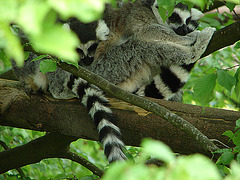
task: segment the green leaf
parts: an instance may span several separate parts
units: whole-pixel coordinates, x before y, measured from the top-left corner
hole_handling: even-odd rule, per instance
[[[221,178],[218,172],[218,170],[214,163],[211,160],[204,156],[199,154],[194,154],[196,155],[188,156],[182,156],[178,158],[176,163],[174,163],[175,167],[170,169],[170,172],[166,171],[167,177],[166,179],[173,180],[192,180],[196,179],[201,180],[220,180]]]
[[[239,67],[236,72],[234,76],[237,81],[235,86],[234,91],[237,97],[239,98],[240,96],[240,67]]]
[[[165,22],[167,18],[166,13],[167,15],[167,11],[164,7],[160,6],[159,7],[159,13],[160,15],[163,20],[163,22]]]
[[[205,4],[204,0],[186,0],[186,2],[191,2],[191,3],[196,5],[200,7],[201,7],[202,10]]]
[[[221,135],[224,135],[230,138],[231,139],[233,139],[234,135],[235,134],[231,131],[229,130],[225,132]]]
[[[226,2],[226,6],[229,8],[230,12],[232,12],[236,5],[235,3],[230,2]]]
[[[240,133],[238,133],[233,139],[233,143],[237,146],[239,146],[240,144]]]
[[[13,58],[18,66],[19,66],[23,65],[24,59],[24,53],[20,42],[17,36],[14,35],[11,31],[8,25],[4,22],[1,22],[0,20],[0,48],[3,48],[5,52],[9,57]]]
[[[73,16],[78,18],[80,20],[85,23],[90,23],[88,22],[94,21],[100,18],[104,10],[104,8],[105,0],[61,0],[55,1],[57,0],[48,0],[49,3],[53,9],[54,9],[60,14],[66,18],[73,17]]]
[[[57,56],[57,57],[67,60],[65,61],[70,61],[77,62],[78,58],[78,54],[75,50],[79,42],[75,34],[62,28],[60,25],[54,25],[47,22],[45,22],[45,26],[40,34],[32,36],[32,41],[35,49],[36,49],[41,52]]]
[[[236,122],[236,128],[234,129],[236,129],[240,128],[240,120],[239,118]]]
[[[52,72],[56,71],[57,67],[57,65],[56,61],[54,61],[50,59],[46,59],[46,60],[41,61],[39,67],[41,72],[44,74],[47,72]]]
[[[233,162],[230,167],[231,167],[231,173],[225,178],[223,179],[226,180],[239,180],[240,178],[240,172],[239,174],[240,170],[240,166],[239,163],[235,162]]]
[[[222,163],[224,165],[229,165],[232,161],[234,158],[234,154],[232,152],[228,151],[226,152],[224,152],[219,158],[219,163]]]
[[[222,153],[232,151],[232,149],[218,149],[218,150],[213,153]]]
[[[202,106],[204,106],[212,100],[213,95],[213,91],[215,87],[216,83],[216,78],[217,78],[216,74],[210,74],[198,79],[193,89],[195,94],[196,99],[200,102]]]
[[[157,0],[158,5],[161,6],[175,6],[175,0],[166,0],[168,1],[164,0]]]
[[[0,3],[0,10],[1,20],[6,22],[10,23],[14,21],[17,15],[18,0],[1,0]]]
[[[143,148],[143,152],[151,154],[155,156],[159,159],[167,163],[168,163],[174,160],[174,158],[175,158],[171,149],[166,145],[162,142],[154,140],[146,139],[144,139],[141,145]]]
[[[240,4],[240,0],[226,0],[227,2],[231,2],[235,4]]]
[[[236,157],[237,162],[240,164],[240,153],[238,153]]]
[[[236,79],[232,76],[226,71],[224,70],[217,70],[217,74],[218,82],[221,86],[225,87],[228,91],[231,91],[232,87],[236,84]]]
[[[239,40],[236,44],[235,42],[234,49],[239,49],[240,47],[240,42]]]
[[[48,56],[49,55],[42,55],[38,56],[38,57],[31,60],[32,61],[36,61],[44,58]]]
[[[234,91],[235,93],[238,98],[240,97],[240,82],[239,80],[234,89]]]
[[[26,0],[23,4],[19,9],[19,15],[17,21],[19,25],[23,28],[24,32],[28,33],[29,34],[39,34],[41,31],[43,23],[44,25],[44,20],[50,10],[50,8],[46,1],[40,0]]]

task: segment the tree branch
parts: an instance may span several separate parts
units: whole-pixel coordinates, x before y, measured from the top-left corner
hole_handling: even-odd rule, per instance
[[[80,164],[88,169],[96,175],[100,177],[104,174],[104,171],[103,171],[99,168],[84,158],[76,154],[69,151],[65,153],[64,153],[59,156],[59,158],[63,158],[71,160]]]
[[[223,28],[219,30],[214,33],[212,38],[205,52],[202,56],[203,57],[204,57],[222,48],[232,45],[236,42],[240,40],[240,21],[238,21],[234,23]]]
[[[78,139],[78,138],[71,136],[67,136],[56,133],[50,133],[46,135],[36,139],[24,145],[11,149],[6,150],[0,153],[0,174],[6,172],[11,169],[21,167],[30,164],[39,162],[44,159],[49,158],[62,158],[69,159],[78,163],[84,166],[95,174],[100,177],[103,175],[103,171],[93,164],[82,157],[69,151],[69,147],[70,143]]]
[[[4,94],[7,98],[0,98],[0,105],[3,100],[7,107],[0,117],[0,125],[4,125],[14,127],[25,128],[39,131],[58,132],[65,135],[94,140],[98,140],[98,135],[93,122],[90,118],[85,109],[78,100],[57,100],[47,96],[32,95],[30,98],[26,98],[23,94],[22,90],[15,89],[10,86],[9,90],[6,90],[7,87],[1,89],[0,94]],[[117,118],[116,124],[122,131],[124,142],[128,145],[139,146],[143,138],[150,137],[154,139],[161,140],[167,144],[176,152],[183,154],[201,153],[211,157],[211,153],[205,151],[203,147],[182,131],[161,118],[147,111],[116,99],[110,99],[110,103]],[[211,139],[217,139],[232,147],[232,144],[228,142],[228,138],[221,135],[227,130],[234,130],[235,122],[240,116],[240,112],[230,111],[212,108],[205,108],[203,115],[202,112],[202,107],[198,106],[183,104],[182,103],[151,99],[154,102],[174,112],[192,124]],[[8,101],[11,105],[5,102]],[[13,81],[8,81],[9,83]]]
[[[67,151],[71,142],[77,140],[77,138],[76,137],[66,136],[58,134],[57,134],[50,133],[46,135],[30,142],[24,145],[11,149],[4,151],[0,153],[0,173],[2,173],[14,168],[22,167],[22,166],[30,164],[39,162],[43,159],[56,157],[56,155],[65,151]]]
[[[9,150],[10,149],[5,142],[4,142],[0,140],[0,144],[5,150]],[[19,173],[21,176],[26,178],[25,174],[24,173],[21,168],[16,168],[16,169]]]

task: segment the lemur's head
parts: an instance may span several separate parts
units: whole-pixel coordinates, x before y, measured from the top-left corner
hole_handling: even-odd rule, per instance
[[[198,20],[202,17],[203,13],[198,10],[194,8],[193,8],[189,11],[187,5],[180,3],[178,3],[175,7],[173,12],[171,16],[168,18],[167,22],[170,27],[176,32],[176,34],[184,36],[185,35],[193,31],[197,28],[198,24]]]
[[[76,50],[77,50],[80,59],[79,63],[83,65],[89,65],[93,62],[96,49],[99,43],[99,41],[106,40],[110,30],[109,29],[106,24],[103,20],[96,21],[89,23],[83,23],[78,20],[79,19],[74,18],[70,18],[67,23],[67,26],[74,32],[75,32],[79,39],[81,43]]]

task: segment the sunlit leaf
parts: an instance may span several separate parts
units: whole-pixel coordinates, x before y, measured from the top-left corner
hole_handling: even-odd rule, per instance
[[[153,140],[146,139],[142,142],[143,152],[154,155],[157,158],[167,163],[168,163],[174,160],[174,156],[172,151],[168,146],[163,143],[162,142]]]
[[[41,61],[39,67],[41,72],[44,74],[47,72],[52,72],[56,71],[57,67],[56,61],[54,61],[50,59],[46,59],[46,60]]]
[[[31,34],[38,34],[41,32],[45,17],[46,17],[50,9],[51,8],[47,5],[46,1],[40,0],[26,0],[26,2],[20,7],[19,14],[17,21],[18,23],[23,29],[26,33]]]
[[[193,179],[202,180],[220,180],[221,178],[215,165],[211,160],[204,156],[199,154],[196,154],[191,156],[185,157],[183,156],[178,158],[178,161],[177,161],[175,166],[168,175],[168,179],[175,180],[175,179],[186,180],[195,180]]]
[[[6,51],[5,52],[7,55],[15,60],[18,66],[19,66],[23,65],[24,59],[24,55],[22,47],[20,42],[17,36],[14,35],[11,31],[9,27],[6,23],[0,21],[0,48],[2,48]]]
[[[17,15],[17,11],[16,11],[18,4],[18,0],[1,0],[0,3],[0,14],[2,22],[3,20],[10,23],[14,22],[15,19]]]
[[[58,1],[54,0],[48,0],[49,4],[64,17],[67,18],[74,16],[80,19],[81,21],[86,23],[89,22],[99,19],[104,10],[104,5],[105,1],[103,0],[59,0]]]
[[[230,2],[236,4],[240,4],[240,0],[227,0],[225,1]]]
[[[236,180],[240,179],[240,172],[239,174],[240,170],[240,164],[236,162],[233,162],[230,167],[231,167],[231,173],[223,180]]]
[[[48,56],[49,55],[41,55],[37,57],[31,60],[31,61],[35,61],[40,60]]]
[[[41,52],[50,54],[66,60],[76,62],[78,59],[78,55],[76,51],[75,50],[77,46],[79,43],[77,38],[75,34],[62,28],[60,25],[55,25],[49,24],[44,27],[43,28],[41,33],[40,34],[31,36],[33,44],[35,48],[36,49]]]

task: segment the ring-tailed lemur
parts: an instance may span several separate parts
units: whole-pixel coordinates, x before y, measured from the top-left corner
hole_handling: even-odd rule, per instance
[[[135,93],[141,96],[146,96],[161,99],[176,101],[182,101],[182,93],[181,89],[185,84],[190,76],[190,72],[196,63],[186,64],[184,63],[180,65],[164,66],[160,66],[161,73],[153,78],[153,81],[148,85],[142,87]],[[175,31],[175,33],[182,36],[192,32],[196,29],[198,25],[198,20],[204,15],[198,9],[192,8],[189,12],[187,4],[178,3],[175,7],[173,12],[171,16],[167,20],[167,25]]]
[[[91,65],[87,66],[91,71],[99,75],[125,90],[132,92],[152,82],[153,78],[161,72],[159,67],[164,66],[188,64],[196,62],[201,56],[205,50],[212,36],[214,30],[210,28],[206,28],[200,32],[194,32],[184,36],[180,36],[175,33],[173,29],[162,23],[161,18],[155,6],[156,4],[155,0],[137,0],[132,3],[126,3],[119,9],[114,9],[110,6],[106,6],[106,10],[103,17],[103,21],[97,25],[105,28],[96,28],[96,32],[110,32],[106,40],[102,39],[100,35],[98,36],[99,40],[104,40],[99,43],[96,53],[94,61]],[[121,134],[119,128],[114,123],[113,113],[110,108],[106,106],[107,100],[96,86],[90,84],[84,80],[60,69],[54,72],[50,72],[45,75],[39,72],[38,61],[27,60],[23,68],[15,68],[16,75],[23,81],[29,80],[35,85],[44,90],[48,89],[51,94],[56,98],[67,99],[65,98],[77,97],[81,100],[82,104],[87,107],[88,112],[94,121],[99,132],[100,140],[103,144],[104,150],[109,162],[127,159],[122,150],[124,144],[121,139]]]
[[[182,101],[182,93],[181,89],[184,85],[188,79],[191,69],[193,68],[195,63],[190,64],[176,65],[168,67],[160,67],[161,73],[153,78],[153,81],[148,85],[144,86],[137,90],[136,94],[142,96],[146,96],[161,99],[177,101]],[[171,16],[167,20],[166,25],[173,29],[177,35],[185,35],[192,32],[196,29],[198,25],[198,20],[204,15],[198,9],[192,8],[189,12],[187,4],[178,3],[175,7],[173,12]],[[82,61],[85,61],[91,59],[90,63],[88,65],[93,61],[93,57],[99,42],[94,42],[94,46],[90,46],[90,48],[85,51],[83,56]],[[78,34],[82,32],[75,31],[77,28],[82,26],[80,22],[73,24],[75,28],[71,28]],[[85,46],[88,42],[83,42]],[[79,51],[83,51],[80,48]],[[77,20],[74,21],[77,22]]]

